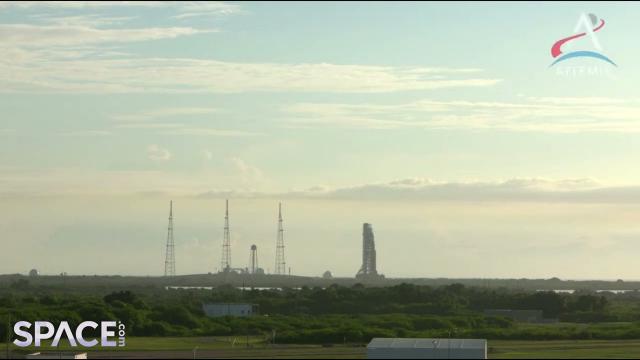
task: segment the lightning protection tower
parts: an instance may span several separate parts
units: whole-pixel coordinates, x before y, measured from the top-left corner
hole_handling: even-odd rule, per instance
[[[176,272],[175,265],[174,238],[173,232],[173,222],[172,205],[172,201],[170,201],[170,210],[168,222],[168,226],[166,246],[165,269],[164,276],[175,276]]]
[[[284,245],[284,236],[283,223],[281,207],[281,203],[279,203],[278,231],[277,233],[276,256],[275,273],[279,275],[286,275],[286,266],[284,250],[285,246]]]
[[[221,271],[226,272],[231,270],[231,244],[229,222],[229,211],[228,200],[226,200],[225,216],[224,235],[223,243],[222,248],[222,252]]]

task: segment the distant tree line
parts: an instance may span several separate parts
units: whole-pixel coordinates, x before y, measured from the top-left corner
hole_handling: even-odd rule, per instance
[[[364,343],[375,337],[431,337],[470,336],[494,339],[552,339],[637,338],[640,334],[640,310],[638,297],[627,295],[616,301],[616,296],[592,293],[562,294],[551,292],[520,292],[511,290],[468,287],[459,284],[437,287],[420,286],[405,284],[389,287],[367,287],[363,286],[266,290],[241,290],[228,286],[219,287],[212,290],[169,290],[154,288],[139,292],[124,290],[114,291],[104,296],[96,294],[69,294],[57,289],[32,287],[26,282],[22,281],[0,291],[0,339],[6,339],[10,322],[45,320],[54,322],[67,321],[74,325],[87,320],[99,321],[110,320],[121,321],[127,325],[127,336],[210,336],[263,335],[268,342],[275,331],[278,342],[293,343]],[[518,324],[507,318],[483,316],[483,310],[496,308],[505,309],[542,310],[545,317],[573,323],[590,323],[593,325],[534,326]],[[257,304],[260,315],[244,318],[229,317],[209,318],[203,313],[202,303],[239,302]],[[597,325],[606,322],[626,322],[615,325],[607,324]]]

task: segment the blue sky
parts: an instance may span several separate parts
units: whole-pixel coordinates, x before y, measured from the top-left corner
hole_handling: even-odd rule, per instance
[[[639,82],[634,5],[581,3],[320,3],[147,2],[143,3],[7,2],[0,4],[0,150],[1,209],[14,209],[0,226],[22,245],[10,245],[17,254],[28,248],[55,248],[67,253],[81,243],[91,249],[114,237],[125,238],[131,254],[147,249],[145,261],[123,261],[117,266],[86,260],[64,269],[71,273],[119,273],[154,274],[160,272],[166,204],[175,198],[177,211],[191,214],[179,224],[178,257],[189,263],[182,272],[213,272],[219,260],[223,198],[229,197],[243,205],[235,211],[247,221],[236,230],[239,251],[257,241],[269,263],[275,237],[269,210],[280,200],[295,214],[289,241],[291,264],[303,274],[319,274],[328,268],[345,277],[358,269],[360,223],[373,222],[382,249],[380,262],[390,276],[561,276],[577,278],[640,278],[638,270],[616,267],[640,248],[628,240],[639,234],[633,214],[640,176],[639,164],[640,99],[634,86]],[[576,59],[551,67],[551,44],[573,34],[580,15],[591,12],[607,22],[596,35],[604,53],[616,62],[617,67],[592,59]],[[516,270],[508,260],[488,267],[475,260],[487,245],[518,253],[535,245]],[[49,273],[64,271],[44,253],[30,258],[11,256],[0,263],[0,272],[26,271],[37,262]],[[316,253],[348,243],[344,259],[309,264],[307,250]],[[470,264],[463,270],[432,255],[433,247],[446,247],[453,258]],[[566,264],[589,261],[609,248],[611,255],[589,269],[576,269]],[[588,36],[563,47],[567,51],[594,48]],[[574,249],[571,259],[554,257],[560,249]],[[100,217],[82,206],[101,207]],[[455,247],[478,251],[461,256]],[[426,267],[407,265],[434,262]]]

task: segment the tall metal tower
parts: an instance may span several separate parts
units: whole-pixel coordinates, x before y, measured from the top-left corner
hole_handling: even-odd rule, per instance
[[[258,263],[257,246],[252,244],[251,249],[250,256],[249,273],[252,274],[256,274],[258,271],[259,266]]]
[[[176,272],[175,265],[174,238],[173,233],[173,220],[172,205],[172,201],[170,201],[170,212],[168,222],[168,226],[166,247],[165,268],[164,276],[175,276]]]
[[[231,270],[231,244],[229,222],[229,211],[228,200],[226,200],[225,220],[224,233],[224,238],[222,248],[221,271],[225,272]]]
[[[277,234],[276,256],[275,273],[279,275],[286,275],[286,266],[284,250],[284,235],[283,224],[281,207],[281,203],[279,203],[278,233]]]

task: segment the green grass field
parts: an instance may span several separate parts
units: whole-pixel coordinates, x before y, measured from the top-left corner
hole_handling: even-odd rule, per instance
[[[564,358],[568,359],[577,358],[640,358],[640,340],[614,340],[610,341],[596,340],[579,340],[577,341],[490,341],[489,346],[490,350],[489,357],[496,359],[539,358]]]
[[[196,357],[253,358],[333,358],[337,359],[364,358],[366,350],[361,346],[345,346],[339,345],[328,347],[313,345],[286,345],[266,346],[260,338],[250,337],[248,343],[246,337],[166,338],[139,338],[129,337],[126,347],[108,351],[98,349],[90,351],[90,358],[123,358],[127,357],[148,358],[192,357],[195,348]],[[640,340],[616,340],[612,341],[590,340],[578,341],[489,341],[489,358],[496,359],[541,358],[561,358],[565,359],[586,358],[640,358]],[[36,351],[35,349],[21,349],[12,346],[12,355],[16,355]],[[74,350],[66,346],[54,350],[61,351]],[[38,351],[53,351],[54,349],[42,347]],[[3,345],[0,358],[4,358],[6,353]]]

